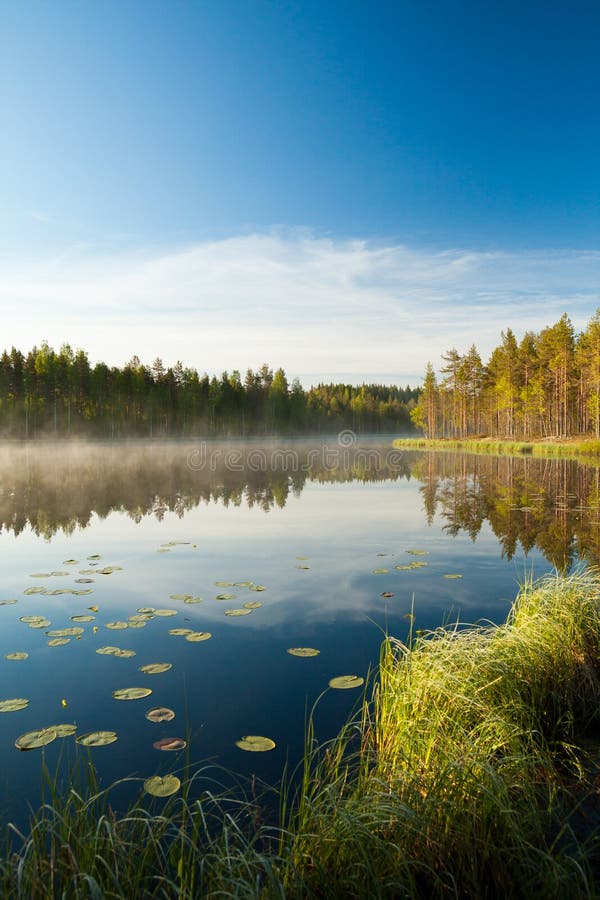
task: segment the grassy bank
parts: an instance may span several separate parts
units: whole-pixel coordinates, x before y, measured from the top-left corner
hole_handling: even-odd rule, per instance
[[[530,455],[544,457],[584,458],[600,463],[600,441],[591,439],[583,440],[565,440],[525,441],[501,440],[489,438],[471,439],[430,439],[422,438],[396,439],[393,446],[403,449],[414,449],[452,451],[458,451],[478,453],[517,455]]]
[[[110,792],[57,796],[33,817],[29,835],[8,832],[12,846],[0,861],[0,889],[6,897],[245,897],[417,897],[600,897],[600,883],[593,878],[600,856],[600,841],[587,818],[597,764],[583,746],[592,746],[600,715],[600,577],[597,573],[550,579],[521,591],[504,626],[447,628],[419,636],[408,646],[391,639],[383,643],[378,677],[356,720],[348,723],[335,741],[316,751],[310,727],[301,790],[281,804],[281,827],[261,825],[260,802],[217,799],[202,787],[202,772],[188,784],[187,798],[171,798],[145,810],[139,804],[120,817],[110,810]]]

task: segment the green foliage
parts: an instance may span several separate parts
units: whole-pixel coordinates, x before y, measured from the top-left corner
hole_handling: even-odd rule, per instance
[[[238,370],[210,378],[178,362],[173,368],[165,366],[159,357],[148,368],[135,355],[122,369],[99,363],[92,367],[85,352],[64,345],[58,354],[45,342],[24,356],[14,348],[0,357],[0,432],[6,437],[82,436],[103,438],[138,437],[169,437],[226,436],[267,434],[334,433],[342,429],[382,432],[414,429],[409,415],[417,397],[417,390],[375,385],[322,384],[305,391],[296,378],[290,386],[282,368],[274,372],[264,363],[256,373],[249,369],[243,381]]]

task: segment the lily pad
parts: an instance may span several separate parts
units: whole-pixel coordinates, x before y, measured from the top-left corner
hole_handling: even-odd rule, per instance
[[[101,559],[101,555],[97,554],[92,554],[94,555],[90,555],[86,558],[89,560],[97,560]]]
[[[0,713],[6,713],[25,709],[29,704],[29,700],[22,698],[16,698],[0,701]]]
[[[28,732],[17,738],[15,745],[20,751],[28,751],[33,749],[40,748],[47,745],[56,739],[56,731],[52,728],[45,728]]]
[[[45,621],[45,617],[40,615],[26,615],[19,618],[21,619],[19,620],[27,624],[32,624],[36,623],[40,621]]]
[[[130,658],[136,655],[136,652],[133,650],[127,650],[112,646],[105,646],[103,647],[97,648],[95,652],[100,655],[108,655],[115,656],[121,658]]]
[[[145,674],[151,675],[163,673],[169,671],[172,667],[172,663],[156,663],[152,664],[147,664],[139,667],[139,671]]]
[[[76,743],[88,747],[96,747],[109,745],[119,740],[115,731],[100,731],[95,731],[83,734],[76,738]]]
[[[183,739],[175,737],[176,738],[163,738],[153,743],[153,747],[158,750],[167,751],[176,751],[185,749],[187,745],[187,741]]]
[[[461,574],[455,573],[451,573],[449,574],[445,574],[442,576],[446,579],[460,579],[464,576]]]
[[[382,597],[387,599],[392,598],[394,597],[394,593],[389,591],[383,591],[381,595]]]
[[[191,598],[194,595],[179,593],[181,594],[174,594],[170,595],[170,599],[174,600],[175,601],[185,601]]]
[[[79,563],[79,561],[75,559],[68,559],[63,561],[63,565],[74,565]]]
[[[152,690],[148,688],[136,687],[119,689],[112,692],[113,698],[119,700],[135,700],[144,698],[148,696],[152,693]]]
[[[73,595],[77,596],[81,596],[88,595],[94,592],[92,589],[74,589],[69,592]]]
[[[209,632],[192,632],[186,635],[185,640],[191,642],[200,642],[205,641],[211,638],[212,634]]]
[[[24,593],[27,595],[41,594],[46,590],[42,587],[31,587],[24,590]]]
[[[261,608],[263,604],[259,601],[248,601],[243,604],[243,608],[250,610]]]
[[[86,584],[90,583],[94,583],[94,579],[86,577],[84,578],[79,578],[75,579],[75,583]]]
[[[19,651],[17,652],[12,652],[5,655],[5,659],[10,660],[24,660],[28,658],[29,654],[23,651]]]
[[[360,687],[364,682],[364,678],[354,675],[345,675],[332,678],[329,682],[329,687],[336,689],[348,689]]]
[[[249,589],[253,591],[260,592],[267,590],[266,586],[260,585],[251,585]]]
[[[12,605],[17,603],[17,599],[8,599],[6,600],[0,600],[0,606],[8,605]]]
[[[193,633],[193,629],[183,628],[174,628],[168,630],[168,634],[176,636],[185,636]]]
[[[62,738],[66,737],[71,736],[76,733],[78,727],[74,724],[60,724],[51,726],[52,730],[54,730],[57,738]]]
[[[164,617],[169,617],[177,615],[177,611],[172,609],[156,609],[154,613],[155,616]]]
[[[156,608],[152,607],[141,607],[136,610],[140,614],[154,614],[156,610]]]
[[[239,608],[235,608],[233,609],[229,609],[224,612],[225,615],[231,617],[238,617],[248,615],[252,613],[252,609]]]
[[[146,627],[147,623],[147,621],[145,620],[141,620],[137,619],[139,620],[130,620],[128,624],[128,627],[132,629],[137,628],[141,628]]]
[[[80,622],[87,623],[95,620],[95,616],[84,614],[86,615],[75,615],[70,617],[72,621],[76,622]]]
[[[429,555],[429,551],[417,549],[410,549],[405,552],[407,553],[414,556],[422,556]]]
[[[373,574],[377,575],[384,574],[388,574],[389,570],[385,568],[377,568],[373,570]]]
[[[235,599],[236,599],[236,595],[231,593],[223,593],[216,596],[216,600],[227,601]]]
[[[184,603],[189,604],[197,604],[203,602],[203,598],[201,597],[195,597],[191,596],[187,598],[186,598],[184,602]]]
[[[240,740],[236,742],[236,746],[243,750],[251,752],[264,752],[274,749],[276,745],[274,741],[267,737],[255,735],[246,735]]]
[[[61,646],[65,645],[69,643],[71,639],[67,637],[59,637],[50,639],[47,643],[48,646],[53,647]]]
[[[129,627],[127,621],[113,621],[105,623],[105,628],[112,630],[123,630]]]
[[[46,628],[52,624],[49,619],[40,619],[36,621],[28,623],[28,627],[34,629],[41,629]]]
[[[52,637],[65,637],[76,636],[80,635],[84,633],[84,629],[78,626],[74,626],[61,629],[54,629],[46,632],[47,636]]]
[[[169,708],[163,707],[157,707],[151,709],[146,712],[146,717],[150,722],[159,723],[166,721],[172,721],[175,717],[175,712]]]
[[[223,587],[231,587],[235,584],[234,583],[227,581],[216,581],[214,586]]]
[[[37,578],[47,578],[52,576],[52,573],[33,573],[28,577]]]
[[[250,588],[254,582],[250,581],[241,581],[239,582],[235,582],[232,586],[239,588]]]
[[[318,649],[307,647],[296,647],[287,649],[287,653],[294,656],[304,658],[313,657],[318,655],[321,653]]]
[[[164,798],[170,796],[178,791],[181,785],[180,779],[173,775],[167,775],[165,776],[154,776],[147,779],[144,783],[144,787],[145,791],[153,796]]]

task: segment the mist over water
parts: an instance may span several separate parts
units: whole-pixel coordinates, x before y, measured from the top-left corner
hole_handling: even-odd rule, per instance
[[[359,699],[359,691],[328,690],[329,679],[348,673],[366,677],[376,664],[383,631],[406,640],[410,626],[427,629],[457,618],[503,620],[524,576],[600,560],[600,470],[571,461],[392,451],[388,444],[357,440],[344,432],[328,441],[275,443],[11,445],[0,450],[0,600],[18,602],[0,606],[1,699],[28,698],[27,709],[0,715],[0,795],[5,816],[22,817],[25,802],[39,802],[40,750],[18,753],[13,743],[21,733],[61,722],[77,724],[77,734],[98,729],[116,730],[118,742],[88,751],[104,785],[129,774],[140,778],[181,770],[186,754],[157,751],[152,744],[164,737],[188,738],[191,767],[210,762],[275,783],[287,759],[293,764],[302,756],[306,710],[320,697],[315,717],[319,740],[331,737]],[[44,751],[48,765],[65,771],[77,756],[73,737],[51,743]],[[46,632],[75,625],[71,616],[94,615],[66,645],[51,647]],[[244,754],[235,744],[245,734],[266,735],[276,742],[274,751]],[[173,613],[149,618],[142,627],[109,628],[149,607]],[[111,692],[131,686],[148,686],[153,692],[146,700],[117,701]],[[154,705],[173,708],[175,720],[157,725],[144,717]],[[175,627],[210,633],[213,637],[199,644],[168,632]],[[134,651],[136,656],[122,659],[96,653],[107,644]],[[285,652],[292,647],[316,647],[320,655],[302,660]],[[144,675],[138,667],[157,662],[173,665],[164,674]],[[52,625],[31,629],[21,616],[46,616]],[[224,613],[258,600],[262,605],[237,618]],[[137,796],[140,782],[124,787],[119,795],[124,803]],[[21,650],[29,658],[13,662],[4,656]]]

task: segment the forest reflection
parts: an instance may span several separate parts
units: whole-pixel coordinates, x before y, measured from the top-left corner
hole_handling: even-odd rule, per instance
[[[265,511],[285,506],[290,496],[299,497],[307,483],[378,482],[417,479],[428,522],[440,516],[445,531],[452,536],[464,531],[475,541],[486,520],[500,543],[502,555],[510,559],[521,545],[526,553],[536,546],[555,567],[565,569],[579,557],[596,565],[600,560],[600,469],[571,460],[484,456],[413,451],[397,453],[382,445],[334,447],[330,453],[322,452],[325,445],[289,444],[284,451],[271,446],[243,445],[211,445],[209,459],[199,457],[197,448],[181,445],[93,445],[9,446],[0,451],[0,530],[17,535],[27,528],[48,540],[58,531],[68,534],[89,524],[93,515],[103,518],[118,510],[138,521],[149,515],[161,520],[168,511],[180,516],[202,504],[245,505]]]
[[[423,483],[420,489],[424,502],[424,511],[430,523],[437,513],[444,521],[443,529],[452,536],[465,531],[474,541],[486,520],[500,543],[503,557],[511,559],[520,545],[526,553],[536,546],[558,570],[565,570],[579,558],[596,566],[600,560],[600,468],[572,460],[428,452],[421,455],[411,468],[411,474]]]

